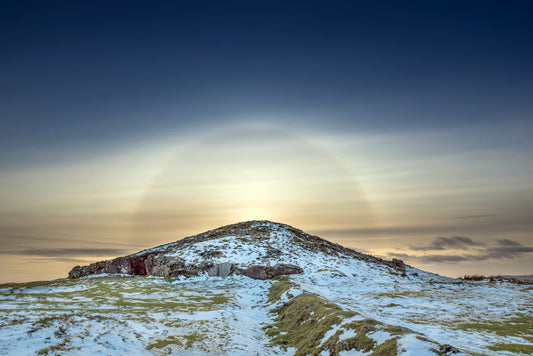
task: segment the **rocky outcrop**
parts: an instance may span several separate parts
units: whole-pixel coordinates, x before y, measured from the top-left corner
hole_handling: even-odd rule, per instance
[[[196,264],[186,264],[183,259],[176,256],[172,256],[153,254],[145,254],[120,257],[112,260],[97,262],[87,266],[76,266],[69,273],[69,279],[75,279],[91,275],[106,274],[122,274],[142,276],[148,275],[164,277],[176,277],[183,276],[188,277],[197,276],[201,273],[206,272],[209,276],[216,277],[226,277],[234,273],[244,275],[254,279],[269,279],[281,275],[303,273],[303,270],[298,266],[283,264],[279,264],[275,266],[253,266],[243,269],[237,268],[233,263],[227,262],[217,264],[207,261]]]
[[[207,271],[212,265],[212,263],[204,262],[197,264],[186,264],[184,260],[176,256],[160,255],[148,255],[145,260],[145,265],[148,276],[149,275],[164,277],[176,277],[183,276],[187,277],[196,276],[203,272]]]
[[[270,279],[281,275],[298,274],[303,273],[303,269],[299,267],[294,265],[284,264],[280,264],[273,266],[251,266],[241,271],[242,274],[248,277],[255,279],[263,279],[261,280]]]
[[[406,266],[405,263],[401,260],[394,258],[389,262],[387,264],[398,271],[403,272],[407,271],[406,270]]]
[[[69,278],[78,278],[91,275],[104,274],[118,274],[141,275],[147,275],[145,264],[145,256],[127,256],[125,257],[119,257],[112,260],[97,262],[84,267],[78,266],[74,267],[69,273]]]

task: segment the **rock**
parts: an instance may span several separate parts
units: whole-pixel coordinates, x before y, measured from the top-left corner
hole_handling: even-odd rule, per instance
[[[112,260],[97,262],[84,267],[76,266],[69,273],[69,278],[78,278],[90,275],[101,274],[107,273],[108,274],[116,274],[145,275],[146,271],[144,265],[144,259],[140,256],[127,256],[125,257],[120,257]]]
[[[73,279],[96,274],[123,274],[143,276],[148,275],[167,277],[192,276],[196,276],[212,267],[212,263],[205,262],[195,265],[186,265],[184,260],[176,256],[169,256],[154,254],[146,254],[142,255],[135,255],[116,258],[112,260],[97,262],[84,267],[76,266],[69,273],[69,278]],[[222,272],[226,273],[224,267]]]
[[[147,274],[155,276],[166,277],[174,277],[185,276],[187,277],[200,275],[198,274],[206,271],[213,265],[205,262],[197,265],[187,265],[183,259],[177,256],[155,255],[148,255],[145,261],[145,266]]]
[[[208,275],[211,276],[222,277],[226,277],[230,275],[234,272],[235,268],[235,267],[232,263],[228,262],[223,262],[225,263],[216,264],[207,270]]]
[[[78,265],[79,266],[75,266],[68,274],[68,278],[71,279],[76,279],[81,277],[84,275],[82,275],[84,267],[82,267]]]
[[[439,350],[433,349],[431,350],[434,351],[437,355],[441,356],[445,356],[457,353],[459,353],[459,350],[452,346],[448,344],[442,344],[441,346],[440,344]]]
[[[267,279],[272,277],[269,277],[268,269],[270,269],[273,267],[261,266],[251,266],[246,269],[242,271],[242,274],[248,277],[255,279]]]
[[[303,269],[299,267],[294,265],[283,264],[279,264],[274,266],[251,266],[241,271],[242,274],[248,277],[255,279],[260,279],[264,280],[273,278],[280,275],[296,274],[303,273]]]
[[[172,256],[156,254],[145,254],[143,255],[135,255],[116,258],[112,260],[97,262],[84,267],[76,266],[69,273],[69,278],[74,279],[91,275],[104,274],[119,274],[138,275],[142,276],[149,275],[164,277],[176,277],[183,276],[187,277],[196,276],[203,272],[207,272],[209,276],[226,277],[236,272],[255,279],[269,279],[281,275],[303,273],[303,270],[297,266],[285,264],[280,264],[273,266],[260,266],[256,265],[240,270],[230,262],[215,264],[209,261],[205,261],[197,264],[186,264],[184,260],[177,256]]]
[[[405,263],[401,260],[395,258],[394,257],[390,263],[391,267],[399,271],[404,272],[406,271],[406,267]]]

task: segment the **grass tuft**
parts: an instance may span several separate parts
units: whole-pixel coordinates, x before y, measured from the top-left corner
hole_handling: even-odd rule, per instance
[[[383,343],[377,346],[374,351],[369,355],[371,356],[394,356],[398,355],[398,348],[397,339],[396,337],[387,340]]]
[[[528,355],[532,355],[533,353],[533,345],[529,344],[513,344],[500,343],[487,347],[491,350],[496,351],[507,351],[515,353],[520,353]]]
[[[274,302],[279,300],[284,293],[288,291],[291,287],[295,286],[295,283],[291,281],[288,276],[279,276],[274,278],[277,282],[273,283],[269,290],[268,297],[268,302]]]

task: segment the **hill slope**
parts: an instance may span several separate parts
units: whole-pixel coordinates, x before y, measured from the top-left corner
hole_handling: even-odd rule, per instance
[[[0,354],[161,354],[296,355],[313,354],[336,355],[428,355],[460,353],[502,354],[528,353],[532,352],[533,290],[526,285],[501,282],[471,282],[455,280],[424,272],[395,261],[386,261],[351,250],[288,226],[266,221],[254,221],[227,226],[128,256],[72,269],[70,279],[0,286],[0,310],[4,316],[0,324]],[[121,273],[117,275],[100,276],[102,273]]]

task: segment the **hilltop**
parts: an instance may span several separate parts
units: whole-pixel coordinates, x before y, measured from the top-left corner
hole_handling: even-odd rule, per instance
[[[266,221],[251,221],[226,226],[133,254],[72,269],[67,280],[0,285],[0,309],[5,317],[0,323],[0,353],[9,355],[32,354],[98,354],[121,355],[127,354],[236,355],[386,355],[516,354],[533,352],[533,291],[530,286],[502,281],[468,281],[446,278],[411,267],[398,260],[388,261],[358,252],[304,232],[288,225]]]
[[[227,276],[231,274],[243,274],[252,278],[265,279],[286,274],[303,273],[302,266],[309,272],[318,270],[339,258],[370,263],[377,268],[389,267],[406,276],[406,266],[402,261],[395,259],[388,261],[353,250],[306,233],[289,225],[267,221],[248,221],[222,227],[130,255],[107,261],[98,262],[84,267],[76,266],[69,272],[69,278],[76,278],[98,274],[152,275],[165,277],[196,276],[206,271],[210,276]]]

